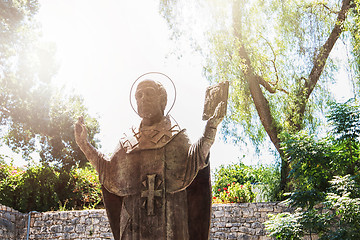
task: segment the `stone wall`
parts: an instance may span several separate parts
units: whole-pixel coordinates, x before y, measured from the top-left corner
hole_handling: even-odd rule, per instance
[[[273,203],[267,202],[265,203],[253,203],[231,204],[215,204],[212,208],[212,219],[210,235],[212,240],[229,239],[258,240],[266,240],[271,238],[266,236],[267,233],[263,224],[268,218],[268,214],[276,214],[281,212],[290,211],[287,207],[280,203]]]
[[[35,213],[31,216],[30,225],[30,232],[29,239],[78,239],[76,240],[85,239],[95,239],[99,240],[104,239],[113,239],[105,210],[86,210],[82,211],[69,211],[55,212]]]
[[[24,239],[23,236],[19,235],[19,231],[16,230],[20,229],[24,229],[25,227],[25,219],[24,214],[21,213],[8,207],[4,206],[0,204],[0,238],[1,240],[18,239]]]
[[[109,239],[113,239],[107,218],[105,210],[85,210],[81,211],[64,211],[60,212],[30,213],[30,224],[29,239],[70,239],[75,240],[92,239],[96,240]],[[289,210],[279,203],[245,203],[243,204],[217,204],[213,205],[210,239],[214,240],[227,239],[242,239],[257,240],[272,239],[267,237],[264,228],[263,222],[267,220],[268,213],[278,213]],[[29,218],[29,214],[23,214],[6,207],[0,206],[0,239],[8,240],[11,239],[26,239],[27,233],[27,226]]]

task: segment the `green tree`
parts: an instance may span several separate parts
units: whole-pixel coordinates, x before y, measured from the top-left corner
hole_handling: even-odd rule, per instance
[[[359,162],[360,154],[359,149],[360,141],[359,143],[360,130],[359,126],[360,122],[360,115],[359,106],[350,100],[345,103],[332,103],[330,112],[327,117],[332,129],[326,137],[320,139],[314,134],[310,135],[304,131],[292,136],[288,136],[287,140],[284,144],[284,149],[289,160],[292,169],[290,175],[293,179],[293,190],[290,196],[290,203],[298,207],[309,207],[311,208],[324,199],[327,190],[330,186],[330,181],[336,176],[343,176],[347,175],[354,176],[359,174],[360,166]]]
[[[351,46],[351,50],[353,54],[353,60],[352,65],[353,73],[354,77],[358,79],[359,81],[360,74],[360,1],[358,0],[354,0],[354,6],[352,9],[352,17],[350,20],[348,25],[346,26],[348,31],[350,31],[351,35],[351,42],[352,42]],[[359,82],[358,80],[357,82],[357,86],[359,89]]]
[[[271,235],[279,239],[298,239],[305,234],[314,233],[318,234],[321,239],[359,239],[360,213],[360,175],[359,152],[360,138],[360,117],[359,106],[351,101],[344,103],[331,104],[331,110],[328,118],[332,128],[325,138],[318,139],[316,136],[303,133],[291,137],[286,141],[284,150],[289,159],[292,169],[290,173],[294,180],[294,188],[287,202],[293,207],[300,207],[302,211],[293,213],[288,213],[271,217],[267,225]]]
[[[202,53],[206,63],[204,67],[205,75],[210,82],[218,82],[229,80],[231,85],[228,117],[224,122],[224,132],[226,136],[233,136],[237,139],[243,138],[239,133],[239,127],[256,145],[260,145],[267,135],[273,144],[282,160],[281,188],[285,190],[288,180],[289,164],[281,147],[283,141],[281,137],[283,132],[296,133],[303,129],[315,130],[321,119],[319,114],[332,96],[329,92],[329,84],[333,82],[336,71],[335,57],[330,54],[341,36],[346,41],[352,43],[352,49],[349,55],[359,58],[359,35],[358,31],[359,15],[359,0],[328,0],[324,1],[312,0],[283,1],[275,0],[220,0],[208,0],[186,1],[164,0],[160,2],[160,11],[173,31],[172,39],[190,39],[189,44]]]
[[[17,153],[21,153],[24,159],[31,159],[31,154],[35,151],[39,152],[41,162],[55,164],[59,167],[69,169],[76,164],[83,166],[87,161],[75,142],[73,131],[73,125],[78,117],[85,116],[89,129],[89,140],[96,146],[98,141],[93,137],[99,132],[99,126],[97,120],[88,115],[82,98],[75,95],[66,95],[54,86],[53,78],[58,68],[55,58],[56,46],[50,43],[40,42],[40,29],[34,18],[38,9],[38,1],[34,0],[27,1],[0,1],[0,26],[1,30],[0,49],[0,144],[5,144]]]

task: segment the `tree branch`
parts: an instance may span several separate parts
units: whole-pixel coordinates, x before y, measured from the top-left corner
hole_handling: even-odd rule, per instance
[[[239,0],[234,2],[233,9],[233,24],[234,34],[236,38],[240,43],[238,51],[239,55],[244,61],[245,67],[242,69],[246,80],[249,87],[250,93],[263,126],[275,147],[281,156],[283,156],[283,152],[280,145],[280,140],[278,136],[280,132],[271,113],[269,103],[265,97],[260,87],[260,82],[269,87],[268,83],[261,77],[255,74],[252,66],[250,58],[244,46],[241,42],[242,41],[241,28],[241,16],[236,12],[241,6]]]
[[[350,8],[350,5],[353,0],[343,0],[341,9],[338,13],[337,19],[335,24],[328,38],[324,44],[320,49],[318,54],[314,60],[313,67],[308,77],[309,78],[301,78],[305,80],[302,89],[299,90],[296,101],[296,106],[293,110],[293,113],[290,115],[289,120],[298,132],[300,129],[301,131],[303,119],[306,107],[307,102],[317,83],[321,75],[326,63],[327,58],[329,57],[330,53],[341,34],[343,29],[344,22],[346,18],[346,15]],[[295,119],[296,115],[298,119],[295,121],[291,119]]]
[[[340,12],[338,11],[337,11],[333,9],[332,9],[323,2],[318,2],[314,3],[309,3],[305,5],[305,8],[309,8],[318,7],[326,9],[328,11],[333,14],[337,14]]]
[[[320,50],[314,62],[314,65],[311,71],[307,81],[305,85],[305,99],[308,99],[310,95],[314,89],[318,81],[325,66],[327,58],[328,58],[331,51],[337,40],[340,36],[343,30],[344,22],[346,18],[346,15],[350,8],[350,5],[353,0],[343,0],[341,9],[338,14],[337,20],[327,40]]]
[[[276,93],[276,89],[271,86],[269,82],[266,81],[263,77],[256,75],[256,78],[259,84],[260,84],[269,92],[273,94],[274,93]]]
[[[276,78],[276,82],[275,84],[271,84],[275,86],[278,84],[279,80],[278,74],[276,66],[276,55],[274,50],[270,42],[265,38],[261,35],[259,36],[265,40],[265,41],[269,46],[273,54],[274,58],[274,59],[270,61],[274,64],[273,65],[275,72]]]
[[[289,93],[285,90],[281,88],[278,88],[279,77],[276,65],[276,54],[270,42],[264,37],[260,34],[260,37],[265,40],[265,41],[269,46],[273,54],[274,58],[273,60],[268,60],[272,62],[274,68],[276,79],[275,83],[266,81],[263,77],[259,76],[257,76],[257,78],[260,84],[269,92],[273,94],[274,92],[275,94],[277,90],[279,90],[287,94]],[[273,86],[270,86],[271,85]]]
[[[325,3],[321,3],[321,7],[322,6],[330,12],[335,14],[339,14],[339,11],[336,11],[327,6]]]

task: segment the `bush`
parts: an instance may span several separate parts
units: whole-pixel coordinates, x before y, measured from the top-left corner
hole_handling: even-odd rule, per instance
[[[96,207],[102,200],[101,190],[101,186],[96,172],[89,164],[84,168],[76,168],[72,170],[72,176],[74,180],[74,184],[73,193],[75,193],[75,206],[80,206],[83,208],[88,208],[92,209]]]
[[[11,165],[6,165],[3,161],[0,165],[0,202],[4,205],[12,207],[17,206],[18,198],[18,197],[22,195],[19,194],[21,193],[18,185],[22,177],[23,171],[19,168],[17,168]]]
[[[74,209],[93,208],[101,202],[101,191],[99,182],[94,169],[89,166],[82,168],[74,168],[71,172],[66,172],[47,165],[43,165],[39,164],[30,166],[25,170],[6,164],[3,161],[0,165],[0,203],[13,208],[22,212]]]
[[[327,195],[325,200],[323,204],[328,209],[332,210],[331,214],[328,214],[327,219],[327,223],[323,224],[328,228],[321,232],[322,236],[322,239],[347,239],[351,240],[360,239],[360,199],[359,192],[360,188],[358,182],[355,181],[356,177],[352,177],[349,175],[345,175],[347,176],[341,177],[336,176],[331,182],[331,191]]]
[[[255,178],[254,180],[251,176],[248,176],[249,171],[249,167],[243,164],[244,163],[240,163],[238,164],[231,164],[227,166],[222,165],[217,169],[215,170],[214,177],[213,192],[215,196],[219,195],[217,191],[219,189],[227,188],[229,183],[233,183],[233,182],[241,184],[244,184],[249,181],[251,182],[255,182]]]
[[[19,168],[9,165],[2,164],[0,178],[1,176],[0,191],[0,202],[3,204],[23,212],[32,210],[41,211],[45,211],[57,205],[58,201],[57,195],[55,190],[55,186],[57,179],[57,173],[53,171],[53,169],[43,166],[33,166],[25,171]]]
[[[281,199],[280,188],[280,164],[260,165],[262,164],[249,168],[249,173],[255,180],[254,191],[258,192],[259,200],[264,201],[277,201]]]
[[[277,239],[301,239],[306,234],[310,235],[317,234],[320,240],[336,239],[341,240],[345,239],[350,240],[355,240],[360,239],[360,208],[359,187],[354,178],[349,175],[342,177],[336,176],[331,182],[330,180],[331,186],[330,190],[326,195],[323,201],[319,204],[317,208],[306,209],[302,211],[297,211],[294,213],[284,213],[269,216],[269,221],[265,222],[266,228],[270,232],[270,236],[274,237]]]
[[[360,144],[359,140],[360,134],[360,109],[352,101],[341,104],[332,104],[328,118],[332,128],[325,138],[318,139],[313,135],[309,135],[305,132],[289,137],[285,143],[284,150],[289,159],[291,168],[290,175],[293,185],[293,189],[287,202],[291,207],[299,207],[303,210],[301,214],[292,214],[273,216],[266,224],[271,235],[279,239],[294,239],[305,234],[315,233],[322,239],[347,239],[351,240],[360,239],[360,185]],[[296,221],[298,225],[291,227],[283,223]],[[323,206],[319,210],[316,206]]]
[[[253,191],[252,192],[252,187],[250,183],[248,182],[243,185],[234,182],[231,184],[227,184],[228,187],[224,187],[223,189],[218,189],[219,195],[218,197],[214,196],[213,199],[213,203],[238,203],[253,202],[255,198],[255,195]]]
[[[269,219],[266,223],[265,221],[266,229],[271,232],[270,236],[274,237],[281,240],[283,239],[292,240],[301,240],[304,234],[303,231],[302,226],[300,222],[301,216],[302,218],[301,213],[298,213],[292,214],[288,212],[283,212],[285,213],[276,214],[278,215],[269,214]]]
[[[40,211],[46,211],[50,209],[54,209],[57,205],[59,200],[56,191],[56,185],[58,181],[58,173],[53,169],[49,167],[40,165],[36,165],[23,172],[19,182],[17,183],[19,196],[18,195],[17,209],[24,211],[29,211],[33,210]]]
[[[292,136],[288,135],[284,145],[284,151],[289,160],[291,168],[290,177],[292,180],[293,191],[290,195],[291,204],[296,207],[312,207],[324,200],[327,191],[330,186],[330,181],[335,176],[355,175],[359,173],[360,167],[359,161],[360,157],[360,144],[359,140],[360,134],[360,113],[358,106],[353,106],[351,101],[343,104],[332,104],[328,118],[331,128],[326,137],[318,139],[316,135],[310,135],[304,131]]]
[[[263,200],[268,201],[275,201],[279,199],[279,193],[280,169],[278,165],[267,165],[247,166],[242,163],[237,164],[231,164],[227,166],[221,165],[219,169],[216,169],[214,175],[213,192],[213,196],[218,198],[223,189],[229,187],[231,183],[235,183],[240,186],[249,183],[256,187]]]

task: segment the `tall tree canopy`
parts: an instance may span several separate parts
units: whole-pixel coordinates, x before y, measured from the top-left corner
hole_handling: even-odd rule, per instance
[[[40,42],[40,28],[34,18],[39,6],[38,0],[18,1],[10,1],[0,0],[0,133],[0,145],[5,144],[17,153],[21,153],[24,159],[31,159],[31,154],[35,151],[39,152],[41,163],[52,163],[67,169],[76,164],[82,165],[87,161],[75,143],[73,131],[73,125],[77,117],[82,116],[86,117],[89,129],[89,140],[96,145],[95,135],[99,130],[98,122],[93,118],[89,117],[81,97],[74,95],[66,95],[53,84],[52,80],[58,68],[55,58],[56,47],[50,43]]]
[[[337,59],[340,54],[334,54],[334,49],[341,49],[340,38],[346,43],[349,57],[346,61],[351,61],[352,72],[359,77],[359,22],[359,0],[295,0],[291,1],[269,0],[202,0],[190,1],[160,0],[160,11],[173,31],[173,39],[183,43],[182,39],[190,40],[190,45],[201,51],[206,63],[204,67],[206,78],[211,82],[230,81],[231,85],[229,108],[230,112],[225,122],[225,134],[239,139],[245,135],[256,144],[260,143],[268,136],[282,159],[282,175],[281,188],[285,189],[289,167],[281,146],[283,132],[294,133],[306,128],[315,131],[321,119],[320,114],[324,106],[333,99],[330,89],[330,83],[334,82],[339,63]],[[358,78],[351,79],[357,84]]]

